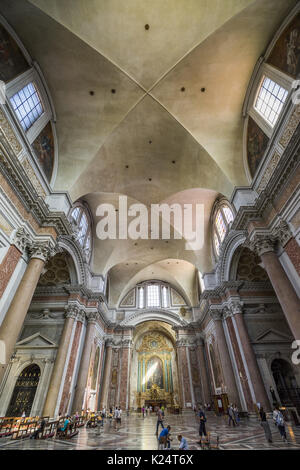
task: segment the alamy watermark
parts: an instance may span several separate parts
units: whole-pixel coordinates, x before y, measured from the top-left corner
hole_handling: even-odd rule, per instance
[[[293,350],[294,348],[295,350],[292,355],[291,359],[293,364],[295,365],[299,365],[300,363],[300,340],[294,340],[291,346]]]
[[[172,238],[175,240],[185,239],[185,250],[199,250],[203,247],[204,241],[204,204],[185,204],[173,203],[170,205],[165,203],[159,204],[153,204],[149,207],[141,203],[135,203],[128,206],[128,200],[127,196],[119,196],[119,205],[117,209],[113,204],[107,203],[100,204],[97,208],[96,212],[96,216],[102,218],[98,222],[96,228],[97,237],[102,240],[111,239],[117,239],[121,240],[132,239],[155,240],[159,239],[168,240]]]

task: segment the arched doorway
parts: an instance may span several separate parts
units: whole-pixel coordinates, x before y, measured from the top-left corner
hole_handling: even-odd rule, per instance
[[[39,366],[35,364],[31,364],[22,371],[19,376],[16,383],[6,414],[6,416],[10,417],[17,416],[21,416],[25,412],[26,416],[30,416],[30,414],[35,396],[40,377],[40,370]]]
[[[168,408],[173,408],[179,405],[179,389],[176,352],[174,347],[175,339],[171,326],[163,322],[153,321],[149,321],[141,324],[137,327],[134,342],[132,362],[131,366],[130,393],[130,407],[134,409],[140,409],[144,406],[164,406]]]
[[[272,361],[271,368],[272,372],[278,393],[282,405],[287,406],[293,406],[297,408],[298,412],[300,412],[300,390],[297,383],[292,366],[285,360],[277,358]]]

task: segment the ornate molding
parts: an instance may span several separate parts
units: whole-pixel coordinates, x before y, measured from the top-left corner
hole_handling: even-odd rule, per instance
[[[98,321],[99,317],[99,315],[97,311],[92,311],[90,312],[86,312],[86,314],[87,320],[89,324],[92,323],[96,323]]]
[[[29,233],[26,231],[24,227],[19,227],[15,232],[13,236],[12,243],[19,251],[23,253],[24,252],[32,245],[32,240]]]
[[[282,246],[283,248],[293,236],[291,232],[290,228],[287,222],[283,220],[280,220],[278,224],[274,227],[272,231],[272,235],[279,241]]]
[[[79,305],[74,304],[70,304],[66,306],[65,310],[65,314],[66,318],[71,318],[75,320],[78,316],[80,314],[80,310],[78,306]]]
[[[258,254],[258,256],[262,256],[264,254],[268,252],[274,252],[275,244],[275,240],[273,236],[269,234],[254,234],[253,238],[249,241],[249,246],[251,250]]]
[[[55,254],[55,248],[49,243],[51,242],[34,242],[29,248],[29,254],[31,259],[36,258],[42,260],[45,264],[49,259],[49,258]]]

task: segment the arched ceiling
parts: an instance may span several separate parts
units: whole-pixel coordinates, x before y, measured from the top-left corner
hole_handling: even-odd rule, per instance
[[[69,191],[72,199],[83,198],[90,206],[97,227],[96,207],[103,201],[115,203],[119,194],[128,195],[131,201],[147,204],[162,202],[202,202],[205,208],[205,246],[196,252],[185,250],[185,240],[149,240],[107,241],[94,240],[93,271],[110,275],[113,298],[117,299],[130,285],[149,276],[166,280],[181,288],[192,302],[195,270],[193,266],[205,271],[212,269],[209,221],[211,207],[218,193],[230,197],[234,186],[247,185],[242,154],[243,122],[241,110],[248,83],[257,60],[264,51],[284,18],[295,4],[296,0],[189,0],[127,0],[1,0],[0,11],[17,33],[33,59],[39,63],[52,96],[57,116],[56,126],[58,139],[59,161],[55,189]],[[177,260],[183,274],[173,271],[168,260]]]

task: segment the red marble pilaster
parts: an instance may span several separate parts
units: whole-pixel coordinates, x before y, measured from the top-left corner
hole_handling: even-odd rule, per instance
[[[6,288],[15,269],[21,256],[21,252],[13,245],[11,245],[3,259],[0,265],[0,299],[2,296]]]
[[[287,244],[285,245],[284,249],[290,259],[300,277],[300,248],[295,238],[291,238]]]
[[[67,412],[68,403],[69,403],[71,383],[78,351],[80,338],[82,327],[82,322],[78,321],[75,328],[75,332],[73,340],[72,347],[65,379],[63,391],[60,403],[59,409],[61,416]]]

